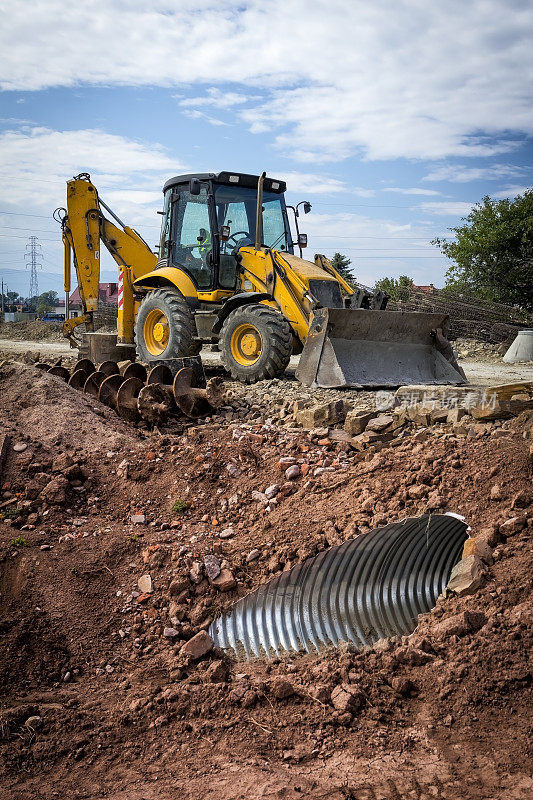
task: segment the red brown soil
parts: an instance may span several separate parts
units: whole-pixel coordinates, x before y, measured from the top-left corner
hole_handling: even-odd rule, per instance
[[[0,339],[39,341],[48,342],[57,341],[61,341],[63,337],[62,330],[62,323],[58,322],[45,322],[37,320],[26,322],[0,322]]]
[[[0,770],[1,798],[159,798],[326,798],[350,800],[416,798],[531,798],[531,719],[531,521],[529,452],[533,421],[528,415],[467,437],[456,436],[440,426],[395,440],[378,452],[342,462],[334,472],[298,479],[286,487],[278,458],[289,455],[335,466],[344,446],[311,441],[305,432],[230,424],[197,426],[183,435],[175,428],[153,433],[129,426],[49,375],[18,365],[0,367],[0,432],[27,446],[23,453],[10,452],[4,474],[0,513],[15,509],[0,526]],[[436,506],[465,515],[475,534],[520,513],[530,516],[525,530],[499,542],[485,585],[470,597],[441,599],[411,637],[391,640],[386,650],[337,651],[270,662],[232,662],[219,652],[193,663],[179,655],[180,644],[237,599],[275,574],[323,548],[384,523],[432,510]],[[212,551],[227,560],[238,582],[236,590],[221,594],[204,580],[197,586],[187,578],[192,563]],[[474,634],[442,638],[436,623],[466,609],[484,612],[489,622]],[[364,695],[363,707],[351,716],[333,709],[329,697],[340,682],[357,686]],[[35,497],[35,484],[57,476],[67,479],[65,503]],[[175,645],[163,637],[171,600],[178,601],[181,629]],[[280,483],[279,505],[268,512],[250,494]],[[155,591],[144,603],[130,598],[140,576],[149,572]],[[411,486],[427,486],[425,496],[415,501],[408,494]],[[183,512],[171,511],[178,498],[190,504]],[[131,514],[145,514],[145,525],[132,525]],[[168,587],[177,581],[184,587],[176,599]],[[247,564],[246,555],[257,547],[260,559]],[[220,540],[218,532],[232,526],[234,536]],[[231,462],[242,474],[233,478],[226,468]],[[24,724],[33,715],[42,719],[34,728]],[[499,499],[490,499],[493,485],[500,485]],[[511,508],[520,492],[522,509]]]

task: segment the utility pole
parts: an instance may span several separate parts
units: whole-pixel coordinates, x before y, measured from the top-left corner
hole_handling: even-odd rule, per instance
[[[37,262],[41,255],[40,250],[41,246],[38,242],[38,237],[34,236],[29,236],[30,243],[25,247],[28,251],[25,255],[25,259],[27,259],[26,267],[30,269],[30,277],[29,298],[31,304],[38,296],[38,286],[37,269],[38,267],[42,269],[42,264]]]
[[[2,278],[1,285],[1,313],[4,314],[4,283]]]

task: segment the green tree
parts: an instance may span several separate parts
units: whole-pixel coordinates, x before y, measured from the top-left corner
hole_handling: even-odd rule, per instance
[[[23,300],[16,291],[6,291],[3,296],[4,303],[3,303],[5,311],[16,311],[16,304],[22,304]]]
[[[37,304],[36,311],[38,317],[40,318],[46,314],[53,311],[53,307],[46,303],[42,302],[38,302]]]
[[[387,292],[391,297],[392,299],[405,300],[409,299],[410,291],[414,284],[414,280],[407,276],[401,276],[397,279],[393,277],[385,277],[376,281],[374,288],[374,292],[381,291]]]
[[[43,315],[52,311],[57,303],[58,297],[57,292],[51,290],[51,291],[44,292],[35,299],[34,304],[36,308],[36,312],[39,317],[42,317]]]
[[[516,305],[528,311],[533,311],[533,190],[529,190],[513,199],[493,200],[487,195],[475,206],[464,220],[465,224],[450,229],[455,235],[455,241],[437,238],[432,243],[454,262],[447,271],[446,288],[498,302]]]
[[[52,308],[55,307],[58,301],[58,295],[56,291],[51,290],[46,292],[41,293],[37,299],[37,303],[42,303],[51,306]]]
[[[338,252],[336,252],[331,260],[331,263],[334,268],[350,285],[354,285],[356,280],[353,271],[349,266],[351,264],[351,260],[346,256]]]

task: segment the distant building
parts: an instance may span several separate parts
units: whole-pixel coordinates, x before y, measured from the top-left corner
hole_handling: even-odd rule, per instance
[[[114,283],[99,283],[99,307],[114,306],[118,306],[118,285],[115,281]],[[82,308],[79,288],[77,287],[70,296],[69,301],[69,317],[72,318],[78,316],[82,313]],[[64,309],[64,301],[59,301],[58,306],[61,302],[63,305],[62,311],[57,313],[65,313]]]
[[[440,291],[436,288],[435,288],[433,284],[428,284],[430,285],[414,285],[411,287],[415,290],[421,291],[428,294],[434,294]]]

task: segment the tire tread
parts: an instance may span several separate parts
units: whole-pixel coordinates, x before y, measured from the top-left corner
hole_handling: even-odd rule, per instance
[[[178,343],[171,355],[166,357],[175,357],[180,358],[197,356],[201,349],[201,342],[196,341],[197,333],[194,318],[184,298],[180,296],[177,292],[170,289],[161,288],[152,290],[142,302],[137,317],[138,321],[144,304],[149,299],[159,301],[163,311],[165,304],[170,312],[174,334],[172,338]],[[147,361],[158,360],[158,358],[149,353],[144,345],[140,344],[136,322],[135,333],[138,354],[141,359]]]
[[[220,341],[223,365],[234,379],[247,383],[254,383],[261,380],[279,377],[285,370],[289,362],[292,351],[293,334],[289,323],[281,313],[271,307],[260,304],[250,304],[238,308],[230,314],[223,323],[220,335]],[[240,365],[236,364],[231,354],[228,335],[229,330],[235,322],[244,321],[253,322],[253,318],[262,323],[268,330],[268,343],[269,351],[267,360],[254,372],[248,371]]]

